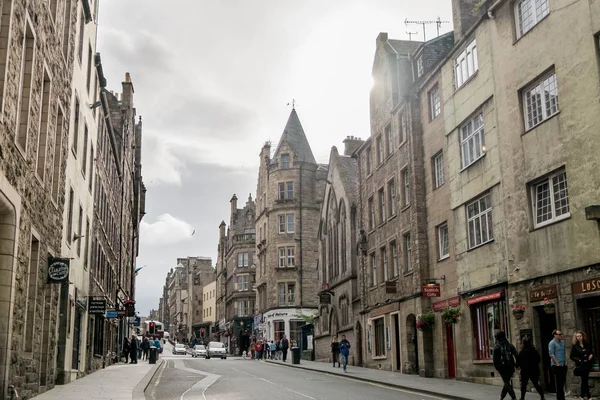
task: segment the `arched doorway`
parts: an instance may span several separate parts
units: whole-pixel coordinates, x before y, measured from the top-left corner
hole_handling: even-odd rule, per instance
[[[363,347],[362,328],[360,322],[356,322],[355,333],[355,340],[356,352],[355,350],[357,366],[363,366]]]
[[[338,320],[337,311],[333,306],[331,309],[330,319],[329,332],[332,338],[337,336],[339,327]]]
[[[407,349],[406,347],[407,355],[407,359],[403,368],[403,372],[409,374],[419,374],[418,342],[416,324],[416,318],[414,314],[410,314],[407,318],[406,323],[406,339]]]

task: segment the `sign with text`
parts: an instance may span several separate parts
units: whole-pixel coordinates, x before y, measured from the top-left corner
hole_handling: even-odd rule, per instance
[[[397,291],[396,281],[386,281],[385,284],[385,290],[386,294],[395,294]]]
[[[519,334],[520,339],[521,343],[525,338],[533,339],[533,331],[531,328],[527,328],[525,329],[520,329]]]
[[[572,285],[573,293],[574,295],[583,294],[589,293],[600,292],[600,278],[596,278],[592,279],[574,283]]]
[[[433,311],[436,312],[440,311],[446,308],[453,307],[458,307],[460,304],[461,297],[460,296],[456,296],[451,298],[436,302],[435,301],[432,305]]]
[[[104,314],[106,311],[106,299],[98,299],[90,298],[88,301],[88,314]]]
[[[118,317],[118,312],[114,310],[107,310],[105,314],[105,318],[110,319],[117,319]]]
[[[48,262],[48,283],[61,283],[67,281],[69,276],[70,263],[70,259],[66,258],[61,258],[49,257]]]
[[[470,307],[470,305],[482,302],[499,299],[503,296],[504,291],[500,291],[498,292],[490,293],[483,295],[467,299],[467,303]]]
[[[557,298],[557,287],[554,283],[553,285],[549,285],[537,287],[529,290],[529,298],[530,302],[542,301],[545,298],[549,299],[553,299]]]
[[[422,286],[422,296],[425,297],[439,297],[441,296],[441,292],[440,285],[438,284],[427,284]]]
[[[329,293],[325,292],[319,294],[319,302],[321,305],[330,304],[331,304],[331,296]]]

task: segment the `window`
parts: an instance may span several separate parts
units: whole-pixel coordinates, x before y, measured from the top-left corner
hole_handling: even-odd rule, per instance
[[[433,162],[434,178],[434,187],[437,188],[443,185],[445,182],[443,163],[443,154],[444,153],[440,152],[434,156]]]
[[[390,216],[392,216],[396,214],[396,190],[395,183],[394,179],[392,179],[387,183],[388,188],[389,208],[389,212]]]
[[[295,305],[295,283],[285,282],[278,284],[279,306]]]
[[[386,150],[386,155],[388,156],[392,154],[393,152],[393,141],[392,128],[391,123],[386,126],[385,130]]]
[[[90,147],[90,154],[89,173],[88,184],[88,188],[91,193],[92,190],[94,174],[93,164],[94,160],[94,150],[93,143]]]
[[[24,152],[27,153],[27,149],[30,105],[32,96],[32,86],[34,74],[33,70],[35,59],[35,39],[32,27],[27,22],[26,27],[26,32],[23,40],[22,59],[20,83],[21,84],[20,105],[17,109],[19,110],[17,128],[18,126],[17,143]],[[4,6],[11,8],[9,4]]]
[[[79,129],[80,107],[79,100],[76,96],[75,101],[74,113],[73,126],[74,126],[73,131],[73,137],[72,150],[75,156],[77,157],[78,151],[78,139]]]
[[[290,200],[294,198],[294,195],[293,182],[284,182],[278,184],[279,191],[279,195],[278,199],[281,200]]]
[[[471,310],[476,346],[476,359],[480,360],[487,359],[492,359],[492,354],[495,341],[494,335],[496,331],[500,330],[507,331],[507,317],[505,300],[503,299],[497,301],[471,305]]]
[[[423,57],[424,56],[420,56],[417,60],[417,77],[421,77],[422,76],[424,72]]]
[[[93,351],[95,356],[104,356],[104,351],[103,347],[104,341],[104,316],[97,315],[92,318],[93,324],[93,330],[94,334],[93,345]]]
[[[461,142],[461,147],[462,167],[463,169],[469,166],[483,156],[483,148],[485,144],[484,137],[484,129],[483,112],[481,111],[473,118],[468,121],[460,128]]]
[[[410,233],[404,235],[404,255],[405,259],[404,260],[406,269],[406,272],[410,272],[413,270],[412,255],[411,235],[410,236]]]
[[[72,238],[73,234],[72,230],[73,224],[73,217],[74,195],[74,191],[71,187],[69,193],[69,205],[68,212],[67,227],[66,231],[67,239],[67,243],[71,244],[72,242]]]
[[[89,247],[91,242],[90,233],[90,222],[89,218],[86,218],[85,239],[86,243],[84,249],[84,261],[83,259],[84,269],[88,270],[87,269],[88,261]]]
[[[250,301],[248,300],[241,300],[237,302],[237,315],[240,316],[248,316],[250,312]],[[210,309],[209,312],[210,310],[209,314],[210,316],[211,310]]]
[[[282,154],[280,157],[281,164],[281,168],[286,169],[290,168],[290,155],[288,154]]]
[[[38,280],[40,253],[40,242],[35,236],[31,235],[30,251],[29,256],[29,269],[26,280],[27,284],[26,291],[27,295],[26,300],[25,327],[25,335],[24,339],[25,351],[29,352],[33,351],[33,343],[35,339],[34,330],[36,315],[36,311]]]
[[[54,152],[54,157],[51,177],[52,181],[52,198],[56,202],[58,202],[60,175],[61,168],[60,168],[62,157],[62,146],[63,122],[63,115],[61,107],[59,105],[57,112],[57,119],[55,131]]]
[[[478,64],[476,40],[473,40],[461,54],[456,58],[455,63],[455,81],[456,89],[460,88],[471,76],[473,76],[478,69]]]
[[[248,267],[249,263],[249,253],[238,253],[238,258],[237,267]]]
[[[406,168],[401,172],[402,176],[402,184],[403,194],[402,199],[403,201],[402,206],[406,206],[410,204],[410,199],[411,195],[410,190],[410,179],[409,172],[408,168]]]
[[[87,76],[87,88],[88,96],[90,93],[91,86],[92,68],[92,61],[93,57],[92,48],[90,44],[88,51],[88,55]],[[92,99],[92,104],[95,100],[96,99]]]
[[[292,233],[294,232],[295,224],[295,214],[285,214],[283,215],[279,215],[279,233],[281,234],[288,233]]]
[[[367,174],[368,175],[372,173],[372,158],[371,147],[368,147],[366,150],[366,155],[365,153],[366,158],[366,162]]]
[[[84,18],[83,8],[79,16],[79,44],[78,59],[81,65],[83,55],[84,37],[85,17]]]
[[[531,189],[534,226],[538,228],[553,222],[562,220],[570,216],[568,189],[566,171],[562,169],[557,172],[553,173],[531,185]]]
[[[493,240],[493,227],[492,214],[491,195],[487,194],[482,197],[467,205],[468,231],[470,249]]]
[[[239,275],[238,278],[238,291],[248,291],[249,289],[249,275]]]
[[[385,337],[384,318],[379,318],[373,321],[374,325],[375,352],[374,357],[385,357]]]
[[[379,166],[384,160],[384,155],[383,142],[381,136],[378,136],[376,139],[377,155],[377,162]]]
[[[440,260],[444,259],[449,257],[449,246],[448,227],[447,222],[437,227],[438,233],[438,256]]]
[[[387,281],[388,279],[388,262],[387,251],[385,247],[382,247],[380,250],[381,268],[382,266],[383,276],[383,281]]]
[[[441,104],[440,93],[438,85],[436,85],[429,93],[430,115],[431,120],[434,120],[441,112]]]
[[[273,322],[274,328],[274,332],[275,340],[278,341],[282,338],[285,333],[285,325],[284,321],[275,321]]]
[[[543,76],[523,91],[524,116],[527,130],[531,129],[554,115],[559,111],[558,98],[558,92],[555,72],[553,72]]]
[[[279,247],[279,268],[294,267],[295,265],[295,247],[291,246],[285,247]]]
[[[520,0],[515,3],[515,12],[517,36],[519,38],[529,31],[549,13],[549,0]]]
[[[302,330],[301,327],[306,324],[304,321],[300,320],[291,320],[289,323],[290,328],[289,335],[289,339],[291,339],[295,341],[296,342],[297,341]]]
[[[397,245],[396,241],[392,241],[389,246],[390,248],[392,260],[393,272],[393,278],[399,275],[398,253]]]
[[[400,132],[399,136],[400,138],[400,144],[404,143],[407,139],[408,133],[408,117],[406,112],[402,112],[399,116],[400,122],[399,120]]]
[[[81,163],[83,177],[85,178],[86,176],[87,161],[88,147],[88,140],[89,134],[87,124],[84,124],[84,133],[83,144],[83,148],[82,165]]]
[[[379,203],[379,222],[381,223],[385,222],[386,218],[386,202],[385,193],[383,188],[382,188],[378,191]]]
[[[45,179],[46,164],[48,135],[48,118],[50,106],[50,100],[51,82],[45,67],[44,69],[44,76],[42,90],[42,96],[40,128],[37,151],[37,166],[36,171],[41,180],[44,181]]]
[[[373,286],[377,285],[378,281],[377,270],[377,266],[375,253],[370,254],[371,267],[372,271],[371,278],[371,286]]]
[[[369,228],[370,230],[374,229],[375,215],[375,207],[373,198],[372,197],[368,199],[369,214],[369,218],[368,220]]]

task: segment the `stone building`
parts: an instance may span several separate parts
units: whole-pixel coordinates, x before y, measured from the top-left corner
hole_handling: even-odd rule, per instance
[[[62,256],[70,258],[70,283],[65,282],[61,291],[58,337],[57,372],[57,384],[64,384],[84,374],[88,369],[85,351],[88,346],[87,323],[88,319],[89,273],[91,238],[94,206],[93,202],[94,160],[96,153],[98,118],[102,118],[102,113],[98,111],[98,80],[95,64],[98,8],[99,0],[85,4],[79,1],[75,10],[77,35],[77,46],[75,50],[75,57],[78,62],[73,62],[73,70],[71,90],[71,114],[69,118],[68,139],[69,147],[72,151],[67,152],[66,179],[66,205],[63,214]],[[62,115],[58,117],[64,119]]]
[[[9,384],[15,385],[22,396],[28,398],[55,386],[57,345],[58,305],[62,284],[49,283],[49,275],[61,281],[68,278],[61,274],[68,271],[68,266],[56,263],[50,268],[50,258],[62,258],[61,240],[63,233],[62,218],[65,200],[65,174],[68,146],[68,130],[71,112],[71,85],[76,49],[76,2],[61,2],[60,6],[48,7],[44,1],[3,1],[0,10],[2,17],[0,28],[0,148],[0,215],[2,235],[1,267],[0,326],[0,393],[5,394]]]
[[[256,266],[255,261],[256,240],[255,227],[255,203],[250,194],[244,207],[240,209],[237,205],[238,197],[234,194],[230,201],[231,208],[229,225],[225,235],[225,228],[224,223],[221,224],[219,240],[223,245],[219,247],[218,257],[221,262],[219,272],[221,277],[218,295],[222,298],[221,309],[224,313],[221,317],[226,325],[219,325],[231,350],[239,349],[249,345],[250,336],[255,308],[256,295],[254,290]]]
[[[321,208],[327,175],[327,166],[317,164],[296,112],[292,110],[276,150],[271,158],[271,143],[266,143],[261,150],[256,199],[256,228],[258,237],[256,270],[257,302],[257,314],[254,319],[259,323],[257,337],[276,341],[284,334],[293,341],[297,340],[298,329],[305,323],[299,315],[314,315],[318,304],[318,278],[317,274],[318,246],[317,234],[319,225]]]
[[[320,288],[318,316],[315,320],[315,356],[317,360],[331,361],[331,343],[333,338],[344,334],[354,347],[349,360],[350,365],[362,365],[363,327],[360,321],[360,315],[362,300],[358,278],[358,253],[359,235],[358,224],[360,216],[356,158],[352,157],[353,152],[363,144],[362,140],[352,137],[348,137],[344,140],[345,150],[341,156],[335,146],[330,153],[328,174],[321,211],[321,219],[318,232],[319,248],[318,271]]]
[[[202,323],[200,327],[200,333],[199,337],[201,341],[205,343],[213,339],[214,328],[214,324],[216,320],[216,279],[205,285],[202,290]]]

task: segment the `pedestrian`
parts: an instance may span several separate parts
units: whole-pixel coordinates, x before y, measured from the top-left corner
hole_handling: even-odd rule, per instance
[[[142,348],[143,360],[147,360],[148,358],[149,347],[150,347],[149,341],[147,337],[144,337],[143,340],[142,344]]]
[[[349,350],[351,346],[349,341],[347,340],[345,335],[342,335],[341,340],[339,343],[339,346],[343,360],[343,368],[344,372],[347,372],[347,367],[349,352]],[[338,368],[339,366],[339,359],[338,361]]]
[[[278,360],[282,359],[282,358],[281,339],[276,342],[276,359]]]
[[[501,394],[500,399],[503,400],[507,393],[510,395],[512,400],[516,400],[516,395],[511,382],[512,377],[515,371],[515,367],[519,368],[518,362],[515,358],[518,353],[516,349],[507,339],[504,331],[499,331],[495,334],[496,344],[493,350],[493,360],[495,369],[499,372],[504,383]]]
[[[339,368],[340,366],[340,359],[339,361],[340,355],[340,344],[338,341],[337,337],[334,336],[332,340],[331,347],[331,351],[333,363],[333,365],[334,369],[336,365],[336,360]]]
[[[273,360],[276,358],[276,345],[272,339],[271,342],[269,345],[270,355],[270,359]]]
[[[531,339],[524,337],[522,345],[522,349],[518,356],[517,363],[520,368],[521,398],[521,400],[525,400],[525,396],[526,394],[528,381],[530,380],[540,396],[541,400],[545,399],[542,389],[539,384],[539,376],[540,372],[539,365],[541,358],[538,352],[532,344]]]
[[[256,360],[260,361],[261,360],[262,352],[262,343],[260,340],[256,343],[255,347],[256,355]]]
[[[557,400],[565,400],[565,391],[564,393],[567,372],[566,355],[565,346],[561,330],[555,329],[552,333],[554,338],[549,342],[548,349],[549,355],[551,359],[551,366],[554,376],[555,374],[556,394]]]
[[[269,351],[269,343],[267,339],[264,339],[263,342],[263,359],[266,360],[268,359]]]
[[[137,339],[135,335],[132,335],[130,345],[130,355],[131,361],[130,359],[130,364],[137,364],[138,348],[138,343]]]
[[[130,345],[129,341],[127,337],[124,337],[122,351],[122,353],[125,359],[125,363],[128,363],[128,359],[130,351]]]
[[[138,360],[142,359],[142,350],[143,352],[142,346],[142,342],[141,337],[136,337],[137,345],[138,345],[137,350],[137,359],[135,360]]]
[[[252,341],[250,345],[250,358],[253,359],[255,358],[256,349],[256,345],[255,341]]]
[[[573,335],[572,345],[569,358],[575,362],[574,375],[576,376],[580,376],[581,380],[580,397],[581,400],[587,399],[591,399],[591,396],[589,386],[589,375],[593,365],[593,354],[590,347],[586,333],[578,331]]]
[[[157,361],[159,357],[159,353],[163,352],[162,351],[160,340],[156,337],[154,337],[154,345],[156,348],[156,357]]]
[[[282,355],[283,362],[286,362],[288,349],[289,349],[289,342],[285,335],[286,334],[282,335],[281,343]]]

